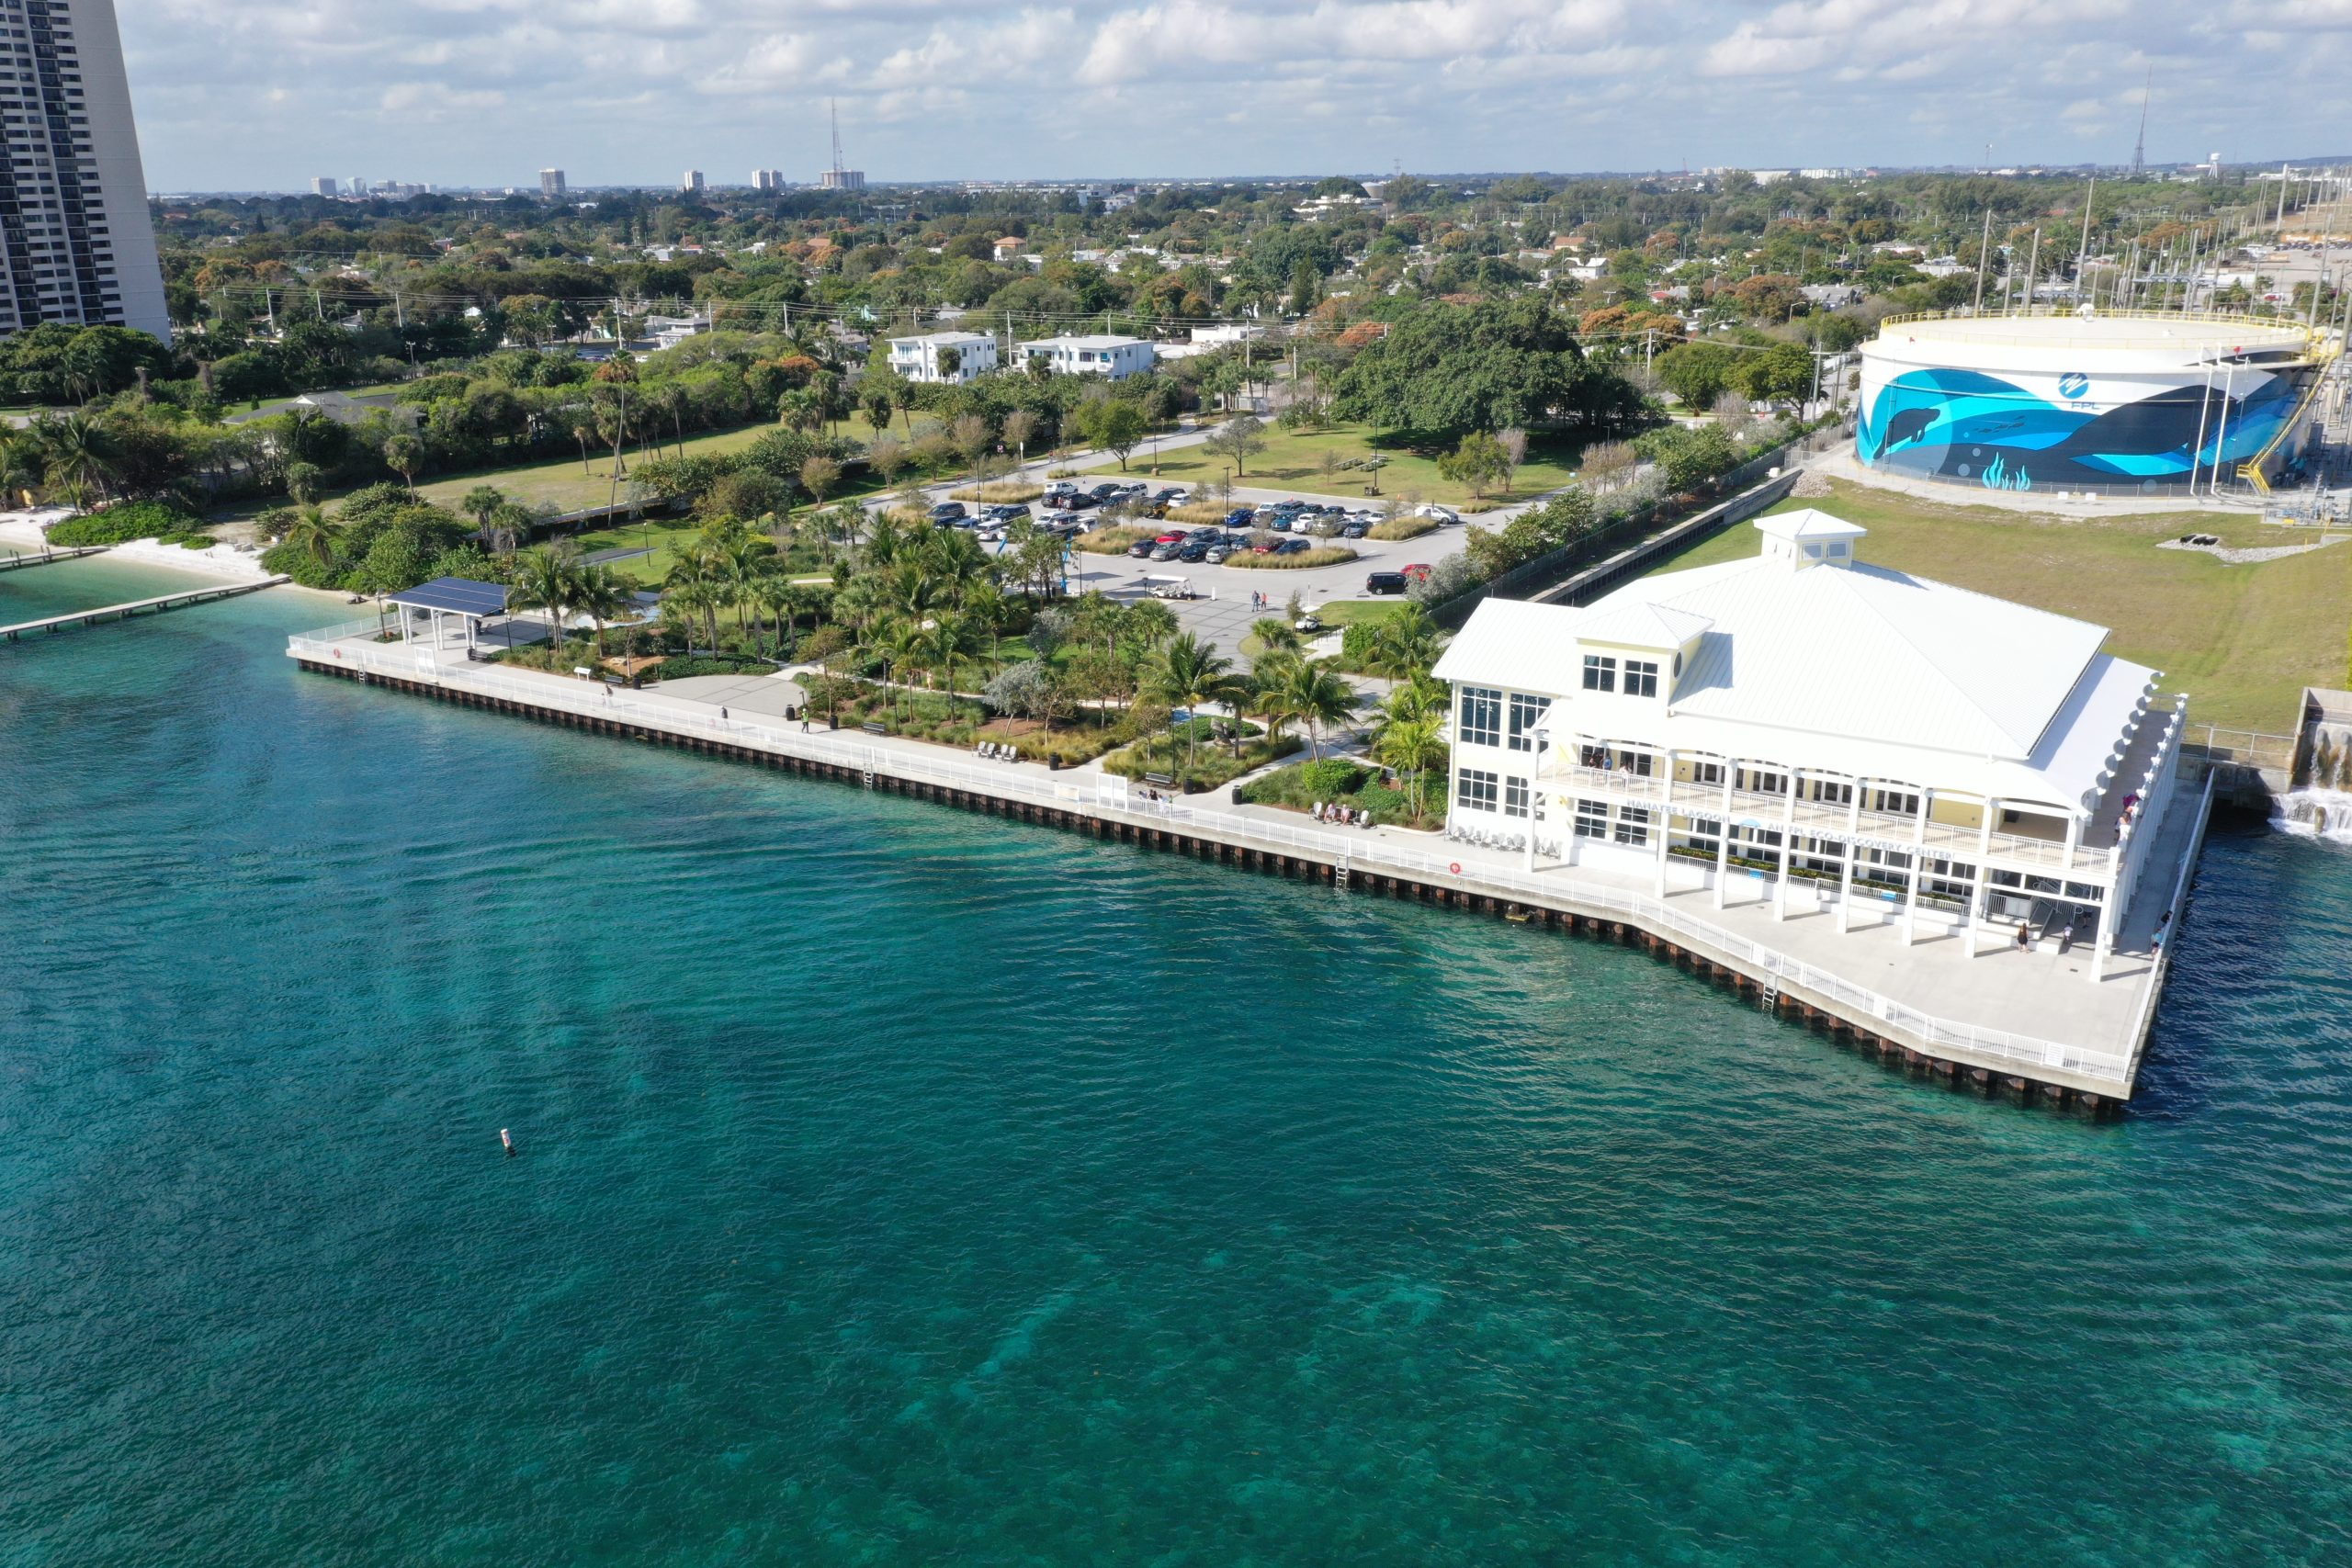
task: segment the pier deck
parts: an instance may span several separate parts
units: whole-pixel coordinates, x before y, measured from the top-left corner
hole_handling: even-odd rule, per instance
[[[1154,802],[1098,768],[1055,772],[1037,764],[989,762],[925,742],[820,729],[808,734],[771,716],[721,717],[718,706],[659,694],[616,691],[574,678],[465,662],[460,652],[376,642],[371,622],[290,639],[288,652],[306,668],[591,730],[724,755],[1335,884],[1589,930],[1645,945],[1782,1011],[1839,1032],[1861,1046],[1923,1070],[2104,1106],[2129,1099],[2169,958],[2152,955],[2153,911],[2128,928],[2102,981],[2086,977],[2086,952],[1993,945],[1973,959],[1960,937],[1927,934],[1907,946],[1893,919],[1840,935],[1832,911],[1772,919],[1767,885],[1732,884],[1733,901],[1718,911],[1702,886],[1671,886],[1663,899],[1643,880],[1598,867],[1524,866],[1519,856],[1429,834],[1333,829],[1275,808],[1227,805],[1210,795]],[[2211,794],[2201,783],[2178,812],[2154,881],[2184,897]]]
[[[103,546],[48,548],[28,552],[11,552],[0,558],[0,572],[22,570],[102,553],[109,547]]]
[[[13,642],[31,632],[52,632],[76,626],[86,626],[143,614],[154,614],[258,592],[290,580],[279,575],[260,580],[217,584],[99,607],[75,611],[0,627],[0,639]]]

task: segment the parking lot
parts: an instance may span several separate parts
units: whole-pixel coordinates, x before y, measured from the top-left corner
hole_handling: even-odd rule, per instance
[[[1308,609],[1337,600],[1373,598],[1364,591],[1367,575],[1419,565],[1432,566],[1463,547],[1464,529],[1453,524],[1405,541],[1309,536],[1309,546],[1341,545],[1357,552],[1353,561],[1312,569],[1276,569],[1096,554],[1072,548],[1069,557],[1070,592],[1097,591],[1120,601],[1138,600],[1180,581],[1196,596],[1166,601],[1187,629],[1214,642],[1227,655],[1238,656],[1240,641],[1254,620],[1280,612],[1294,592]],[[1232,506],[1272,506],[1286,501],[1363,508],[1365,501],[1291,491],[1236,489]],[[1200,525],[1114,515],[1109,525],[1129,524],[1187,533]],[[1103,525],[1099,509],[1078,514],[1094,526]],[[1042,517],[1049,508],[1042,502],[1030,510]],[[1253,594],[1263,594],[1265,604],[1253,603]]]

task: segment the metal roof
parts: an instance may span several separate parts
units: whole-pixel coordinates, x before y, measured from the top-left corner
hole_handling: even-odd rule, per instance
[[[390,597],[390,603],[407,607],[475,615],[499,615],[504,612],[509,592],[504,586],[454,577],[442,577]]]

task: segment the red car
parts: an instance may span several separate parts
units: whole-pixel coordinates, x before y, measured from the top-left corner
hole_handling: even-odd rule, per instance
[[[1155,544],[1183,543],[1190,537],[1189,533],[1182,528],[1161,533],[1155,538]]]
[[[1415,563],[1404,566],[1400,570],[1403,576],[1411,581],[1422,581],[1427,579],[1431,571],[1431,567],[1426,563]]]

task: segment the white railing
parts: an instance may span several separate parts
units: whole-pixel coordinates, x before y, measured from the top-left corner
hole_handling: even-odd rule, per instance
[[[452,666],[396,644],[336,645],[329,634],[309,633],[289,637],[289,653],[321,662],[617,722],[630,722],[763,750],[862,773],[892,776],[1137,822],[1192,826],[1255,844],[1302,851],[1363,870],[1375,869],[1551,902],[1570,902],[1702,942],[1726,955],[1937,1044],[2029,1068],[2056,1068],[2124,1086],[2131,1055],[1939,1019],[1648,897],[1578,880],[1557,870],[1535,874],[1480,858],[1465,864],[1466,847],[1441,855],[1421,853],[1365,834],[1345,834],[1100,787],[1100,775],[1036,773],[1033,765],[958,762],[859,742],[833,730],[804,733],[759,722],[714,716],[704,705],[686,705],[558,675],[505,673],[492,666]]]

